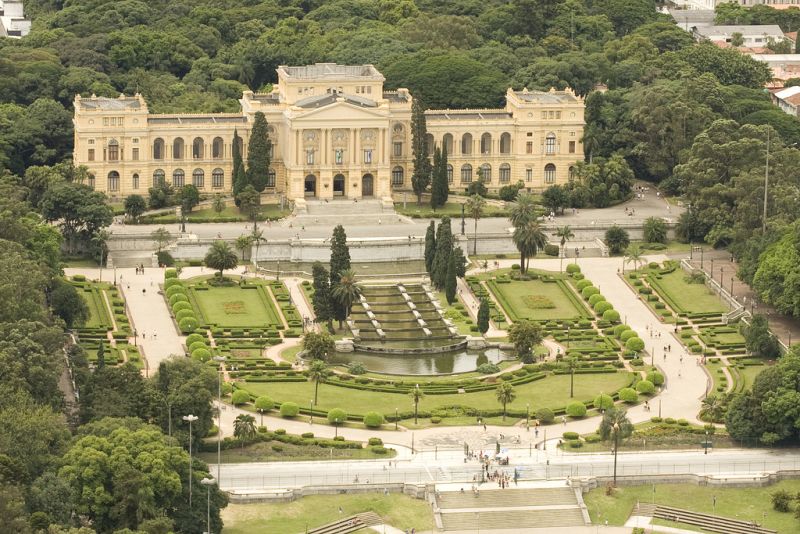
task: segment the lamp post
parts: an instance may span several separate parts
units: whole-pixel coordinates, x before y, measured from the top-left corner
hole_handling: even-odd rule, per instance
[[[312,425],[313,425],[313,410],[314,402],[312,398],[310,401],[310,417],[309,424]]]
[[[710,261],[711,264],[710,269],[711,277],[713,281],[714,273],[714,260],[713,257]]]
[[[182,419],[189,422],[189,453],[190,457],[189,468],[189,505],[190,511],[192,506],[192,463],[193,458],[192,453],[192,423],[200,418],[199,417],[191,414],[188,415],[184,416],[183,415]]]
[[[707,430],[705,431],[706,441],[705,439],[704,454],[706,455],[708,454],[709,436],[709,431]]]
[[[211,534],[210,523],[210,497],[211,487],[216,483],[214,479],[210,478],[205,478],[201,480],[201,484],[206,486],[207,492],[207,521],[206,530],[207,534]]]
[[[399,412],[398,408],[395,408],[395,429],[397,432],[398,428],[398,420]]]
[[[134,343],[135,347],[139,348],[138,347],[138,333],[135,328],[133,331]]]
[[[734,281],[735,277],[733,276],[731,276],[730,283],[731,281],[730,291],[731,299],[734,299]]]
[[[461,204],[461,235],[465,235],[465,204]]]
[[[341,419],[337,418],[335,420],[335,437],[338,437],[338,429],[340,420]]]
[[[617,460],[619,437],[619,429],[620,429],[619,425],[616,421],[613,426],[614,434],[614,463],[613,482],[613,486],[616,487],[617,477]]]
[[[568,324],[566,329],[567,331],[567,344],[566,348],[569,349],[570,339],[570,327]]]
[[[221,480],[220,476],[221,464],[221,446],[222,434],[221,413],[222,409],[221,398],[221,381],[223,369],[222,368],[222,364],[227,358],[223,356],[214,356],[212,360],[218,362],[218,413],[217,458],[217,481]],[[263,412],[261,415],[261,422],[263,427]]]

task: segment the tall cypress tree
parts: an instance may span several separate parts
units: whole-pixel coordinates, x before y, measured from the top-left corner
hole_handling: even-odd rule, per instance
[[[431,165],[428,152],[427,141],[427,132],[426,121],[422,104],[419,98],[414,98],[412,105],[411,128],[412,132],[412,150],[414,161],[414,170],[412,176],[412,187],[414,192],[417,196],[417,204],[421,204],[422,195],[431,183]]]
[[[436,252],[433,263],[431,277],[433,285],[440,290],[444,289],[446,283],[447,271],[453,246],[453,241],[449,217],[443,217],[438,228],[436,238]]]
[[[312,297],[312,302],[315,315],[317,320],[330,323],[334,317],[332,298],[330,288],[329,271],[319,262],[315,262],[312,267],[314,293]]]
[[[271,142],[268,136],[268,127],[265,115],[261,112],[256,112],[248,146],[247,165],[247,180],[258,192],[262,192],[266,187],[270,161],[269,155]]]
[[[439,178],[440,198],[442,206],[446,204],[449,195],[448,164],[447,146],[443,146],[441,150]]]
[[[438,207],[442,206],[440,180],[439,175],[441,167],[441,149],[437,146],[434,151],[433,158],[432,174],[431,193],[431,197],[430,202],[431,206],[434,210]]]
[[[477,316],[477,325],[479,330],[481,334],[485,334],[489,330],[490,308],[487,300],[484,296],[483,298],[481,298]]]
[[[452,250],[448,259],[445,281],[445,294],[448,304],[453,304],[456,300],[457,279],[456,270],[457,272],[456,261],[456,255]]]
[[[234,132],[232,154],[233,160],[232,183],[232,190],[238,206],[238,196],[247,184],[241,150],[242,138],[238,135],[238,131],[235,128]]]
[[[342,225],[337,225],[333,231],[331,242],[330,275],[330,285],[331,291],[335,288],[339,281],[341,272],[351,268],[349,249],[347,245],[347,237],[344,229]]]
[[[432,219],[428,226],[425,238],[425,250],[424,254],[425,260],[426,270],[429,275],[431,274],[434,259],[436,251],[436,241],[435,236],[436,232],[435,223]]]

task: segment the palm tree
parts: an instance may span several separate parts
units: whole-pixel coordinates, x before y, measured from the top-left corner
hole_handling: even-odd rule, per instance
[[[566,358],[567,367],[570,372],[570,398],[574,398],[574,374],[577,367],[577,359],[573,357]]]
[[[254,438],[256,434],[255,419],[252,415],[246,414],[239,414],[234,421],[234,437],[240,439],[243,447],[246,442]]]
[[[410,395],[413,401],[415,410],[414,417],[415,425],[417,424],[418,412],[418,406],[421,399],[425,397],[424,392],[420,389],[418,383],[415,388],[411,390]]]
[[[339,282],[333,290],[332,295],[338,302],[345,312],[344,316],[348,319],[353,304],[358,298],[361,293],[361,289],[356,282],[356,277],[355,273],[352,269],[348,269],[341,272]],[[339,328],[342,329],[342,319],[339,322]]]
[[[100,273],[99,277],[102,281],[102,271],[104,264],[104,260],[107,261],[107,251],[108,253],[107,243],[111,235],[110,231],[103,229],[95,233],[91,238],[91,243],[100,251]]]
[[[238,259],[236,254],[225,241],[215,241],[210,248],[205,257],[204,261],[207,267],[214,269],[218,271],[218,279],[222,279],[224,270],[235,268],[238,264]]]
[[[521,226],[525,223],[536,218],[536,204],[532,195],[527,193],[520,193],[517,198],[511,209],[509,218],[512,226],[516,227]]]
[[[520,253],[520,259],[521,261],[520,270],[523,274],[527,272],[528,264],[528,258],[535,256],[539,250],[544,248],[547,243],[547,239],[538,223],[534,220],[530,220],[515,228],[512,238],[516,246]]]
[[[575,236],[571,230],[570,226],[566,225],[564,227],[558,228],[556,232],[556,236],[560,238],[561,251],[560,262],[560,271],[563,271],[563,258],[565,254],[565,246],[568,241]]]
[[[212,207],[214,211],[217,215],[221,214],[225,209],[226,206],[225,201],[221,194],[216,194],[212,202]]]
[[[312,361],[308,370],[308,377],[315,384],[314,397],[314,403],[316,406],[318,399],[318,388],[320,383],[325,381],[330,373],[325,362],[317,359]]]
[[[707,417],[711,423],[721,421],[723,410],[723,403],[721,399],[715,395],[707,396],[703,399],[700,412],[700,417]]]
[[[479,195],[473,195],[466,201],[466,210],[474,220],[473,254],[477,255],[477,222],[481,217],[487,201]]]
[[[254,227],[254,228],[250,236],[251,242],[255,244],[256,250],[256,261],[255,259],[256,274],[257,276],[257,263],[258,261],[260,244],[267,242],[267,239],[263,237],[263,230],[259,230]]]
[[[639,264],[644,263],[644,259],[642,257],[643,251],[638,243],[634,243],[628,247],[624,260],[623,267],[623,275],[624,273],[624,268],[625,264],[632,263],[634,264],[634,269],[638,269]]]
[[[599,429],[599,434],[604,441],[613,438],[614,440],[614,462],[613,485],[616,486],[617,464],[617,457],[620,438],[624,439],[631,435],[634,429],[633,425],[627,417],[626,410],[613,407],[605,411]]]
[[[508,403],[512,403],[516,398],[516,394],[513,385],[507,382],[502,382],[498,387],[496,391],[496,397],[498,401],[502,404],[503,408],[503,422],[506,418],[506,408]]]
[[[250,247],[252,243],[251,236],[246,235],[242,234],[236,238],[235,245],[236,249],[241,252],[241,260],[244,264],[245,258],[245,251]]]

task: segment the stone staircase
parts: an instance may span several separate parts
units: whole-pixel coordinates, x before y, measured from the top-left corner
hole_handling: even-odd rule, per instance
[[[753,521],[747,521],[739,520],[708,514],[695,512],[688,510],[659,505],[655,505],[652,516],[656,518],[683,523],[699,527],[705,531],[726,534],[776,534],[777,531],[763,528]]]
[[[334,199],[332,200],[306,200],[301,207],[296,207],[293,216],[285,220],[283,224],[291,223],[293,227],[318,225],[331,226],[336,224],[373,225],[377,226],[385,224],[408,223],[407,219],[400,216],[394,211],[393,204],[384,202],[379,199],[368,199],[355,201],[351,199]]]
[[[472,491],[458,492],[438,492],[436,500],[438,512],[444,531],[459,531],[480,529],[503,530],[516,530],[524,528],[578,527],[587,525],[587,521],[575,490],[569,487],[545,487],[541,488],[511,489],[480,489],[477,496]]]
[[[373,512],[366,512],[348,517],[307,531],[306,534],[346,534],[358,531],[366,527],[382,524],[384,522],[380,516]]]

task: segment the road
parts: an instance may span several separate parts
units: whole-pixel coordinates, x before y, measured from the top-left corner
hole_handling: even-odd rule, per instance
[[[222,489],[242,492],[294,488],[311,485],[344,485],[402,483],[472,483],[474,477],[480,478],[480,467],[476,461],[464,462],[463,450],[428,451],[410,456],[405,450],[399,460],[390,467],[388,460],[334,461],[222,464],[220,476]],[[786,451],[719,449],[706,455],[699,451],[629,452],[618,454],[618,476],[685,474],[712,475],[723,478],[757,477],[775,471],[800,469],[800,458],[796,450]],[[519,468],[522,480],[538,480],[585,476],[607,476],[613,474],[614,455],[605,453],[567,453],[543,452],[533,448],[509,449],[510,465],[496,468],[512,473]],[[216,465],[210,465],[210,471],[216,474]]]

